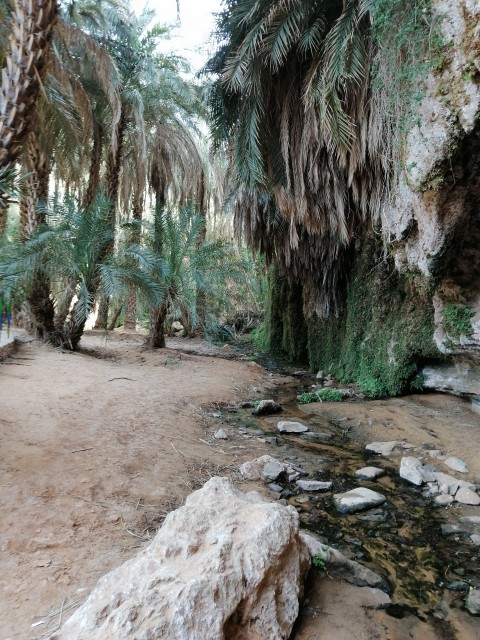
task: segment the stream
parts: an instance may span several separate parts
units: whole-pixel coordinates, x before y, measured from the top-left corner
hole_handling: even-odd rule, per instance
[[[479,562],[480,550],[470,539],[471,533],[480,533],[480,507],[439,508],[421,487],[417,487],[400,478],[398,471],[401,455],[419,455],[404,451],[390,457],[368,454],[355,428],[362,426],[364,431],[380,421],[387,431],[419,419],[431,441],[420,445],[424,453],[436,447],[436,412],[406,398],[377,402],[361,400],[305,405],[297,404],[297,395],[311,388],[313,380],[307,377],[274,389],[269,396],[284,406],[284,411],[276,416],[254,417],[251,408],[222,408],[222,420],[246,438],[257,437],[266,441],[271,447],[270,455],[303,468],[308,472],[308,479],[333,481],[333,490],[323,493],[301,492],[295,483],[285,484],[279,499],[295,507],[299,513],[302,528],[310,530],[322,541],[382,575],[389,584],[392,603],[386,610],[387,615],[398,618],[414,616],[435,629],[434,638],[480,638],[480,618],[474,618],[465,611],[464,600],[470,589],[480,587]],[[331,495],[363,486],[384,494],[388,500],[380,507],[349,515],[338,513]],[[281,434],[275,429],[278,420],[293,419],[309,426],[312,435],[305,436]],[[387,474],[375,481],[360,480],[354,476],[355,471],[366,466],[380,466]],[[447,632],[444,621],[448,621],[452,611],[467,623],[468,629],[464,636],[457,620],[454,631]],[[391,436],[377,440],[392,440]]]

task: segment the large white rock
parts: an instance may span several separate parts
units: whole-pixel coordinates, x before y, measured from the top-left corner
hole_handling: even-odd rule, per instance
[[[289,638],[298,612],[303,580],[310,566],[308,550],[299,535],[299,518],[295,509],[266,501],[256,493],[243,494],[234,488],[228,479],[214,477],[203,488],[189,496],[184,506],[169,514],[152,543],[135,557],[102,578],[81,608],[77,610],[51,640],[266,640]]]
[[[360,487],[341,494],[334,494],[333,499],[334,503],[338,511],[342,513],[354,513],[381,505],[386,502],[386,497],[384,495],[364,487]]]
[[[370,480],[375,480],[380,477],[384,476],[386,474],[385,470],[377,467],[372,466],[368,466],[358,470],[355,472],[355,476],[361,479]]]
[[[462,487],[458,489],[455,495],[455,501],[464,504],[476,506],[480,505],[480,496],[473,490],[466,487]]]

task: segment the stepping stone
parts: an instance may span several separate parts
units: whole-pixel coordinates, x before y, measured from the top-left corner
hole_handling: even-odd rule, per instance
[[[299,422],[287,421],[280,421],[277,425],[277,430],[282,433],[303,433],[309,430],[308,427]]]
[[[311,480],[297,480],[296,485],[304,491],[327,491],[331,489],[333,482],[329,481],[324,482]]]
[[[349,514],[354,513],[378,506],[386,502],[386,498],[384,495],[363,487],[360,487],[341,494],[336,494],[332,497],[337,510],[341,513]]]
[[[266,400],[262,400],[258,405],[252,412],[252,415],[258,415],[256,416],[263,415],[274,414],[283,411],[283,407],[270,398]]]
[[[460,487],[455,495],[455,501],[463,504],[476,506],[480,505],[480,497],[477,493],[470,489],[466,487]]]
[[[393,450],[399,443],[398,441],[388,441],[384,442],[380,441],[371,443],[366,446],[366,451],[379,454],[385,456],[389,456]]]
[[[362,479],[369,480],[374,480],[385,475],[386,471],[380,468],[372,466],[368,466],[358,470],[355,472],[355,476]]]
[[[456,457],[452,457],[445,458],[444,462],[448,467],[460,473],[468,473],[468,469],[464,461]]]

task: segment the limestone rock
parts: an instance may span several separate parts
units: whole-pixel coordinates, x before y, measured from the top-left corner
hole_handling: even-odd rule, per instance
[[[438,484],[442,493],[448,493],[454,495],[459,487],[465,487],[474,490],[476,486],[467,481],[460,480],[448,474],[440,472],[435,472],[435,480]]]
[[[434,500],[435,503],[440,506],[447,506],[453,502],[454,498],[450,495],[444,494],[442,494],[435,497]]]
[[[226,440],[228,439],[228,435],[225,429],[219,429],[216,433],[215,431],[214,438],[217,439],[221,439]]]
[[[424,483],[423,475],[421,470],[423,466],[421,462],[417,459],[413,457],[403,457],[401,461],[400,472],[400,477],[415,485],[420,486]]]
[[[389,587],[385,579],[381,576],[370,569],[354,561],[347,558],[341,552],[322,543],[312,535],[301,531],[300,536],[307,546],[312,558],[315,556],[322,558],[328,567],[330,574],[333,568],[335,575],[344,579],[350,583],[360,587],[368,587],[381,589],[383,591],[388,591]]]
[[[271,399],[261,400],[258,405],[252,412],[253,415],[266,415],[278,413],[283,411],[283,407]]]
[[[264,455],[252,461],[248,461],[240,466],[239,471],[241,475],[244,479],[253,481],[263,479],[265,478],[264,473],[266,467],[269,466],[269,470],[267,470],[267,474],[275,468],[284,471],[286,470],[286,465],[269,455]],[[278,475],[268,481],[270,482],[277,479]]]
[[[308,432],[309,428],[308,427],[299,422],[293,421],[280,421],[277,425],[277,430],[282,433],[293,433],[291,434],[300,433]]]
[[[278,480],[282,481],[286,480],[286,465],[279,461],[274,459],[275,460],[268,461],[265,465],[262,472],[262,477],[263,481],[270,483]]]
[[[464,461],[456,457],[451,456],[445,459],[444,464],[455,471],[462,473],[468,473],[468,469]]]
[[[375,442],[371,443],[366,446],[366,451],[379,454],[385,456],[389,456],[393,451],[393,449],[400,443],[397,441],[389,441],[385,442]]]
[[[470,590],[466,599],[466,607],[472,615],[480,615],[480,590],[476,589]]]
[[[311,480],[297,480],[296,484],[301,490],[306,491],[314,491],[312,492],[321,491],[327,491],[331,489],[333,483],[330,481],[324,481],[326,482]]]
[[[476,534],[472,534],[470,537],[470,539],[474,545],[479,546],[480,546],[480,535]]]
[[[333,499],[334,503],[338,511],[342,513],[354,513],[378,506],[386,502],[386,497],[382,494],[363,487],[360,487],[341,494],[334,494]]]
[[[382,469],[377,467],[369,466],[358,470],[355,472],[355,476],[361,479],[370,480],[375,480],[380,477],[384,476],[386,472]]]
[[[463,504],[476,506],[480,505],[480,496],[475,492],[473,490],[466,487],[460,487],[455,495],[455,501]]]
[[[289,638],[298,612],[303,580],[310,565],[308,550],[299,535],[299,518],[294,508],[264,501],[257,493],[243,494],[234,488],[228,479],[214,477],[202,489],[190,495],[184,506],[169,514],[152,543],[133,558],[101,579],[87,600],[51,639],[59,640],[146,640],[157,638],[164,640],[265,640]]]

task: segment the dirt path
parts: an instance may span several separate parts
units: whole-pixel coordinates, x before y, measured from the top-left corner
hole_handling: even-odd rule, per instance
[[[110,340],[105,347],[102,336],[87,336],[81,343],[88,352],[70,355],[38,344],[22,346],[6,364],[0,364],[0,590],[0,639],[26,640],[41,637],[85,597],[98,578],[133,555],[161,523],[163,515],[212,474],[229,472],[247,459],[263,454],[266,446],[256,438],[245,440],[239,434],[226,441],[212,442],[212,436],[219,424],[200,408],[218,402],[251,398],[268,379],[257,364],[210,357],[218,351],[195,341],[182,341],[205,356],[192,355],[169,349],[153,353],[142,350],[142,339]]]

